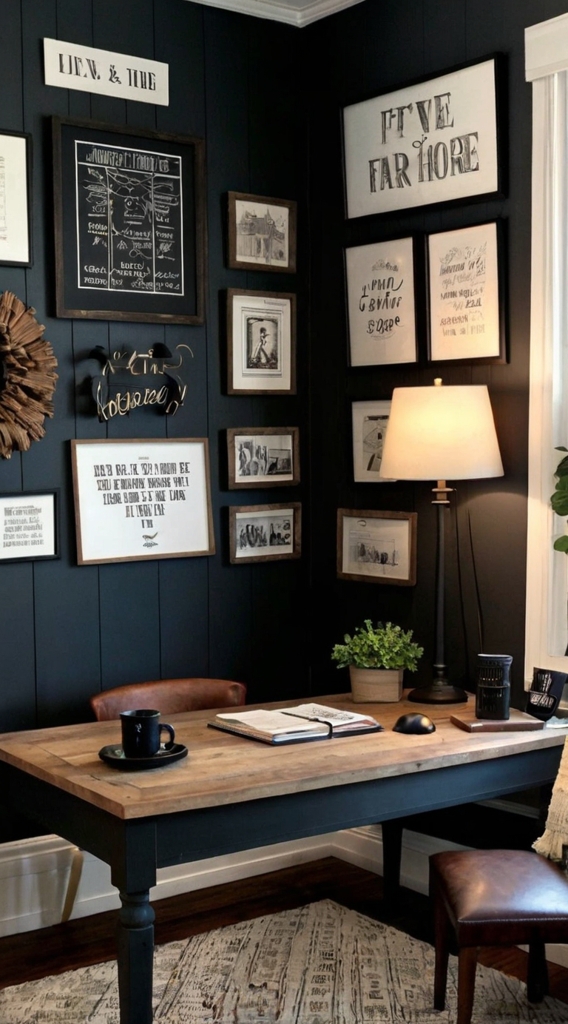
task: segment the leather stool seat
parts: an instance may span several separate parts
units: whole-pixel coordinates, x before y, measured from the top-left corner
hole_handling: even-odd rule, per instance
[[[532,851],[514,850],[467,850],[434,854],[430,859],[430,893],[434,901],[436,958],[434,1004],[435,1009],[444,1009],[450,939],[453,933],[458,949],[458,1009],[457,1024],[469,1024],[471,1019],[478,948],[485,946],[510,946],[521,944],[530,946],[526,995],[531,1002],[540,1002],[549,989],[544,943],[560,943],[568,941],[568,878],[556,864]]]

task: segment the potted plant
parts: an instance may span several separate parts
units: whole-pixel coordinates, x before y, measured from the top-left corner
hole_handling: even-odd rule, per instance
[[[344,643],[334,645],[331,655],[332,660],[337,662],[337,668],[349,667],[352,694],[354,702],[370,702],[374,701],[391,702],[401,700],[404,670],[415,671],[424,649],[412,640],[413,630],[404,631],[401,626],[388,622],[384,624],[379,621],[375,627],[370,619],[366,619],[362,625],[356,627],[353,636],[345,634]]]

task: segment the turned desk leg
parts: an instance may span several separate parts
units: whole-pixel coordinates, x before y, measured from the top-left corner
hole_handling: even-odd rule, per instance
[[[154,946],[154,911],[149,901],[149,890],[137,893],[120,893],[121,905],[117,933],[118,959],[118,976],[120,1007],[120,1024],[152,1024],[153,1013],[152,1008],[153,958]]]

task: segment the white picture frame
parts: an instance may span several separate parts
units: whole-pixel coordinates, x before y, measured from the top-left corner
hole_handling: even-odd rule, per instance
[[[0,562],[11,562],[59,558],[58,515],[58,491],[44,491],[22,492],[0,495]]]
[[[412,236],[347,248],[344,252],[348,314],[349,358],[351,366],[415,363],[417,359],[414,238]]]
[[[392,402],[388,400],[378,401],[356,401],[352,403],[353,468],[355,482],[368,482],[379,483],[392,482],[379,476],[385,436]]]
[[[215,551],[210,486],[208,438],[178,438],[172,439],[143,439],[71,440],[77,546],[77,561],[79,565],[113,562],[212,555]]]
[[[0,131],[0,265],[11,265],[28,267],[32,265],[30,184],[31,170],[31,136],[27,133],[19,133]]]
[[[497,92],[498,59],[493,56],[451,69],[433,78],[429,76],[390,92],[348,105],[343,110],[343,135],[346,211],[348,219],[432,204],[458,202],[474,198],[501,196],[501,163],[499,155]]]
[[[501,363],[506,362],[504,318],[501,279],[501,242],[498,222],[493,221],[458,229],[430,234],[427,239],[428,285],[428,357],[430,362],[463,360]]]

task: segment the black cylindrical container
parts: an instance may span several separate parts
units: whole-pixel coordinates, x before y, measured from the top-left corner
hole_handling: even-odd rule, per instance
[[[508,720],[510,715],[510,669],[513,656],[496,654],[478,654],[477,662],[476,717],[480,719],[501,720]]]

